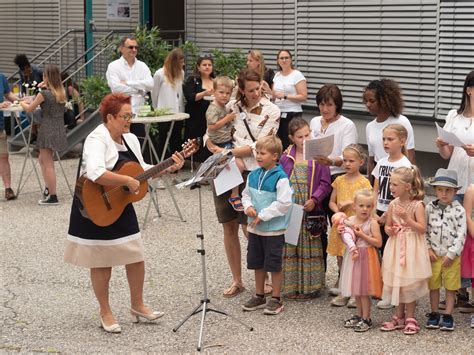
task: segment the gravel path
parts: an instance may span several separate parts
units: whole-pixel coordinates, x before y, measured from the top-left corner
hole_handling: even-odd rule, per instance
[[[115,314],[122,326],[122,334],[107,334],[99,328],[98,308],[91,288],[88,271],[63,263],[62,259],[71,201],[62,175],[58,173],[58,188],[61,206],[42,207],[36,204],[40,196],[34,176],[30,177],[19,200],[8,202],[0,201],[1,298],[0,313],[2,323],[0,347],[1,352],[55,352],[74,353],[97,352],[105,353],[174,352],[195,352],[201,316],[193,316],[176,334],[171,329],[198,304],[202,296],[201,257],[195,251],[201,245],[196,236],[199,231],[198,194],[196,190],[173,191],[187,221],[181,223],[172,205],[168,191],[158,191],[158,197],[162,218],[153,213],[143,233],[146,266],[145,297],[149,305],[167,313],[159,322],[136,325],[129,322],[129,297],[124,267],[115,268],[112,275],[110,298]],[[221,226],[216,221],[210,186],[204,186],[202,191],[204,228],[209,297],[214,307],[227,311],[256,329],[252,332],[236,322],[222,315],[210,313],[205,321],[204,350],[210,352],[257,352],[261,353],[290,352],[324,352],[345,353],[354,352],[473,353],[473,330],[469,328],[469,315],[455,313],[457,327],[453,333],[423,330],[416,336],[405,336],[401,332],[383,333],[376,329],[359,334],[342,327],[342,322],[352,314],[350,309],[329,307],[330,298],[325,291],[320,298],[307,302],[286,302],[284,312],[276,317],[265,316],[259,312],[242,313],[241,306],[254,290],[252,273],[244,269],[243,274],[247,291],[230,301],[222,297],[223,288],[227,286],[230,278],[223,247]],[[14,154],[11,158],[15,190],[23,156]],[[391,316],[390,311],[381,311],[375,308],[372,318],[376,327]],[[426,298],[421,300],[417,309],[417,317],[423,325],[428,309],[428,303]],[[70,180],[74,180],[77,159],[62,161]],[[334,260],[330,260],[326,283],[333,285],[337,273]],[[136,204],[137,214],[142,222],[148,202],[148,197]],[[241,245],[245,251],[245,239],[241,237]],[[179,177],[189,176],[189,172],[182,172]]]

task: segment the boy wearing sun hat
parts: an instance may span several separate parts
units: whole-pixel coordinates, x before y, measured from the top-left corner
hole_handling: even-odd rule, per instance
[[[437,170],[435,177],[430,183],[435,189],[437,199],[429,203],[426,208],[426,217],[427,223],[426,236],[432,268],[432,276],[429,282],[431,311],[425,328],[446,330],[450,331],[454,330],[454,320],[452,316],[455,300],[455,293],[461,286],[460,256],[463,248],[466,232],[466,219],[464,207],[454,198],[458,189],[457,176],[456,171],[441,168]],[[441,317],[438,309],[439,305],[440,291],[442,285],[446,291],[446,307],[445,314]]]

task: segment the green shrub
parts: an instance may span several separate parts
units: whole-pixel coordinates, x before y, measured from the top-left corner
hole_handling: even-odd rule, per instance
[[[99,105],[102,99],[106,94],[110,93],[110,89],[105,78],[96,75],[85,78],[80,84],[81,99],[85,106],[96,109]]]
[[[237,77],[239,72],[246,66],[246,57],[240,49],[233,49],[230,53],[226,54],[220,49],[215,49],[211,51],[214,62],[214,69],[217,75],[225,75],[233,79]]]

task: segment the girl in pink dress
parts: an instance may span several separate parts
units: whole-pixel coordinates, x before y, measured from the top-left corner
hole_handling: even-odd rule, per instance
[[[461,312],[472,312],[472,307],[474,307],[474,184],[471,184],[466,190],[464,198],[464,207],[466,212],[467,228],[467,235],[465,241],[464,248],[461,257],[461,269],[462,287],[471,287],[471,302],[463,307],[459,307]],[[471,317],[471,328],[474,328],[474,313]]]
[[[349,218],[356,236],[356,244],[358,256],[355,260],[346,248],[341,269],[340,284],[340,288],[341,296],[346,297],[355,296],[357,307],[357,314],[344,322],[344,327],[348,328],[352,328],[357,332],[364,332],[372,328],[372,322],[370,317],[371,303],[370,296],[380,297],[382,289],[380,266],[377,248],[382,245],[382,239],[379,225],[373,215],[375,205],[373,191],[369,189],[360,189],[355,192],[354,197],[354,203],[355,215]],[[337,232],[342,232],[345,227],[341,227]]]
[[[396,312],[392,319],[382,325],[381,331],[391,331],[397,329],[404,329],[404,334],[410,335],[418,333],[420,328],[415,318],[416,301],[429,292],[428,281],[432,274],[428,250],[424,234],[426,229],[425,209],[423,202],[424,194],[423,181],[416,165],[411,167],[399,167],[392,171],[390,181],[390,191],[395,199],[389,205],[385,227],[385,231],[389,237],[384,251],[382,266],[383,290],[382,297],[384,301],[396,306]]]

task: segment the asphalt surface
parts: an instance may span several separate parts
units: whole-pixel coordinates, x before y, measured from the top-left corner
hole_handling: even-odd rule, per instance
[[[187,222],[180,221],[172,204],[168,191],[157,191],[161,217],[154,210],[142,234],[145,247],[146,276],[144,293],[147,304],[167,314],[156,323],[131,324],[129,313],[129,293],[123,266],[114,268],[110,291],[111,303],[116,317],[122,327],[122,334],[107,334],[99,326],[98,307],[91,288],[88,270],[65,264],[63,258],[71,201],[65,182],[57,166],[60,206],[37,206],[40,191],[34,175],[30,176],[18,200],[6,202],[1,189],[0,214],[1,267],[0,312],[1,323],[0,352],[123,353],[188,353],[196,351],[201,315],[192,316],[177,332],[171,331],[200,301],[203,296],[201,256],[196,251],[201,245],[195,234],[200,232],[199,221],[198,190],[172,190]],[[400,332],[383,333],[377,329],[383,321],[389,320],[392,311],[373,309],[372,316],[375,328],[365,333],[356,333],[343,327],[341,323],[352,315],[352,310],[345,308],[334,308],[329,305],[330,297],[325,290],[319,298],[306,302],[285,301],[285,310],[279,316],[265,316],[260,311],[243,313],[241,307],[254,290],[253,274],[244,268],[243,275],[247,291],[232,299],[222,298],[222,291],[229,283],[230,277],[223,246],[222,229],[216,220],[210,187],[204,185],[202,192],[208,295],[211,307],[228,312],[255,329],[252,331],[232,319],[217,313],[210,312],[205,321],[203,350],[207,352],[246,353],[292,353],[296,352],[335,353],[365,352],[376,353],[397,352],[420,353],[473,353],[473,329],[469,328],[469,315],[455,312],[456,328],[453,333],[422,329],[418,335],[407,336]],[[13,174],[13,185],[16,191],[23,155],[13,155],[11,159]],[[428,309],[428,297],[420,300],[417,310],[417,317],[422,326]],[[68,178],[73,182],[78,159],[63,160]],[[333,285],[337,274],[335,261],[332,257],[327,274],[327,285]],[[137,214],[141,224],[149,201],[148,197],[136,204]],[[189,171],[179,172],[179,177],[189,176]],[[241,237],[242,250],[245,250],[245,239]]]

